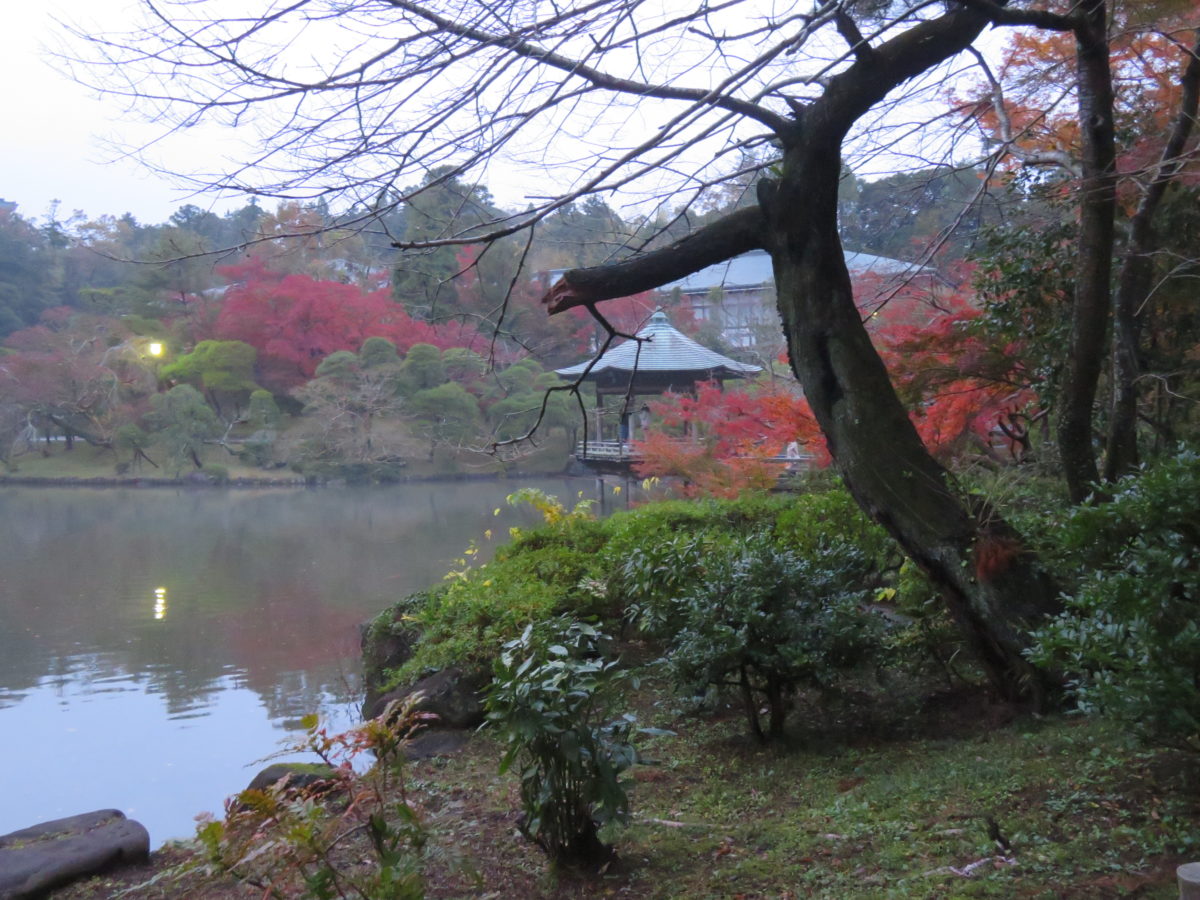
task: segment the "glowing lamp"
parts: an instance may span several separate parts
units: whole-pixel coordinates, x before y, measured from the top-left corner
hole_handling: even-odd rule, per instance
[[[158,357],[162,355],[164,350],[164,344],[155,340],[148,345],[148,352],[151,356]]]

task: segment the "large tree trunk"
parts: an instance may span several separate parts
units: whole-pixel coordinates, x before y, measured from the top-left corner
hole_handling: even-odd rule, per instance
[[[1105,358],[1104,345],[1110,308],[1116,196],[1115,147],[1112,86],[1107,37],[1107,8],[1104,0],[1085,0],[1076,29],[1079,118],[1082,141],[1080,219],[1075,297],[1061,394],[1058,433],[1059,452],[1070,499],[1077,504],[1088,497],[1099,477],[1092,431],[1094,406],[1101,367]]]
[[[836,225],[838,146],[817,147],[811,140],[785,156],[782,181],[767,208],[766,242],[774,260],[777,296],[793,366],[847,486],[863,509],[887,530],[942,591],[950,609],[997,688],[1009,697],[1040,694],[1043,679],[1024,658],[1030,626],[1058,608],[1058,591],[1011,528],[986,505],[969,508],[951,476],[927,451],[893,387],[884,365],[871,342],[855,304]]]

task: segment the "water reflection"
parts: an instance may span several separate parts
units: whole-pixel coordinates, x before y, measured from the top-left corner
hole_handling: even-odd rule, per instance
[[[329,491],[181,491],[0,488],[0,730],[0,769],[11,774],[0,810],[0,833],[60,815],[115,805],[144,820],[156,842],[190,833],[194,813],[219,809],[221,799],[249,781],[248,764],[270,753],[302,716],[320,708],[349,724],[358,692],[358,625],[393,599],[438,581],[471,540],[490,528],[500,535],[523,518],[502,503],[513,483],[475,483]],[[536,486],[572,498],[580,486],[559,480]]]

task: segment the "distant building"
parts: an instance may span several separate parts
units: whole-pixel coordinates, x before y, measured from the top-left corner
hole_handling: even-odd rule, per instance
[[[659,289],[677,299],[678,307],[689,311],[697,323],[713,323],[729,347],[753,350],[766,330],[776,336],[780,335],[781,323],[776,306],[773,272],[770,256],[765,250],[754,250],[698,271]],[[846,252],[846,262],[852,277],[877,276],[882,289],[899,285],[915,277],[930,277],[935,274],[930,267],[865,253]]]

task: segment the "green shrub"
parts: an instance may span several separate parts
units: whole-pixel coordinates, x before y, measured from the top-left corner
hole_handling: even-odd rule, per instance
[[[627,715],[609,723],[617,685],[624,677],[613,660],[604,658],[604,636],[591,625],[559,622],[540,633],[528,625],[521,637],[504,645],[487,698],[488,719],[503,731],[508,747],[501,765],[501,774],[517,764],[521,782],[522,833],[557,862],[596,864],[611,857],[611,850],[597,835],[603,824],[628,820],[630,803],[620,775],[638,759],[630,740],[634,718]]]
[[[609,590],[625,600],[625,616],[651,636],[671,635],[680,627],[681,610],[674,601],[691,589],[704,577],[707,560],[719,544],[729,542],[732,538],[701,529],[695,533],[682,533],[632,548],[609,580]]]
[[[203,466],[200,471],[203,475],[207,476],[209,480],[215,484],[224,484],[228,482],[229,478],[229,472],[227,468],[221,465],[209,463]]]
[[[237,457],[245,464],[265,468],[272,462],[273,451],[276,439],[276,431],[269,429],[260,429],[244,440]]]
[[[451,580],[443,589],[429,592],[425,603],[413,611],[413,623],[422,635],[413,656],[394,676],[395,683],[407,683],[430,671],[455,664],[470,668],[490,666],[499,647],[517,635],[529,624],[553,618],[559,610],[561,596],[552,586],[503,567],[485,567]]]
[[[955,679],[966,680],[956,666],[956,659],[966,646],[962,631],[953,620],[942,597],[924,572],[909,559],[905,559],[896,574],[891,586],[880,590],[877,595],[877,601],[890,603],[895,610],[898,626],[888,630],[887,647],[894,663],[905,664],[918,669],[932,664],[945,678],[948,687],[952,687]]]
[[[837,541],[855,546],[870,564],[882,569],[890,564],[899,566],[900,558],[896,544],[881,527],[872,522],[860,508],[847,490],[840,488],[792,497],[788,503],[777,509],[774,521],[774,538],[776,543],[802,554],[811,555],[826,541]]]
[[[668,601],[673,610],[661,617],[673,623],[667,658],[669,669],[680,686],[702,693],[709,685],[734,686],[739,690],[750,729],[760,739],[780,737],[793,694],[800,686],[827,688],[840,673],[876,658],[882,649],[883,620],[864,608],[872,593],[863,588],[871,570],[863,554],[848,543],[832,542],[817,546],[811,557],[772,546],[765,536],[753,534],[707,552],[703,575],[689,591]],[[766,734],[759,721],[759,707],[765,704],[770,714]]]
[[[342,480],[349,484],[359,485],[396,483],[404,480],[406,462],[400,458],[367,462],[345,462],[321,460],[305,461],[300,464],[297,470],[310,482],[324,482]]]
[[[387,679],[390,686],[411,681],[428,671],[454,664],[486,669],[493,663],[498,647],[520,635],[525,627],[561,615],[616,624],[626,614],[649,634],[669,637],[680,623],[683,609],[673,603],[706,578],[709,557],[727,557],[744,544],[749,531],[765,542],[799,546],[807,558],[825,547],[818,535],[828,532],[866,543],[861,588],[878,581],[877,560],[885,555],[886,539],[857,512],[845,492],[799,497],[752,496],[734,501],[670,502],[649,505],[597,521],[585,505],[569,509],[555,498],[535,490],[521,490],[510,496],[510,502],[531,504],[547,523],[540,528],[516,531],[510,544],[499,548],[493,561],[484,566],[470,565],[474,550],[468,552],[442,588],[429,592],[405,611],[406,618],[420,634],[413,656]]]
[[[1200,526],[1200,456],[1185,451],[1174,458],[1118,482],[1111,503],[1091,503],[1074,510],[1061,525],[1062,546],[1075,559],[1082,577],[1066,600],[1068,610],[1035,634],[1034,662],[1068,672],[1070,691],[1083,711],[1110,715],[1149,741],[1200,751]]]

